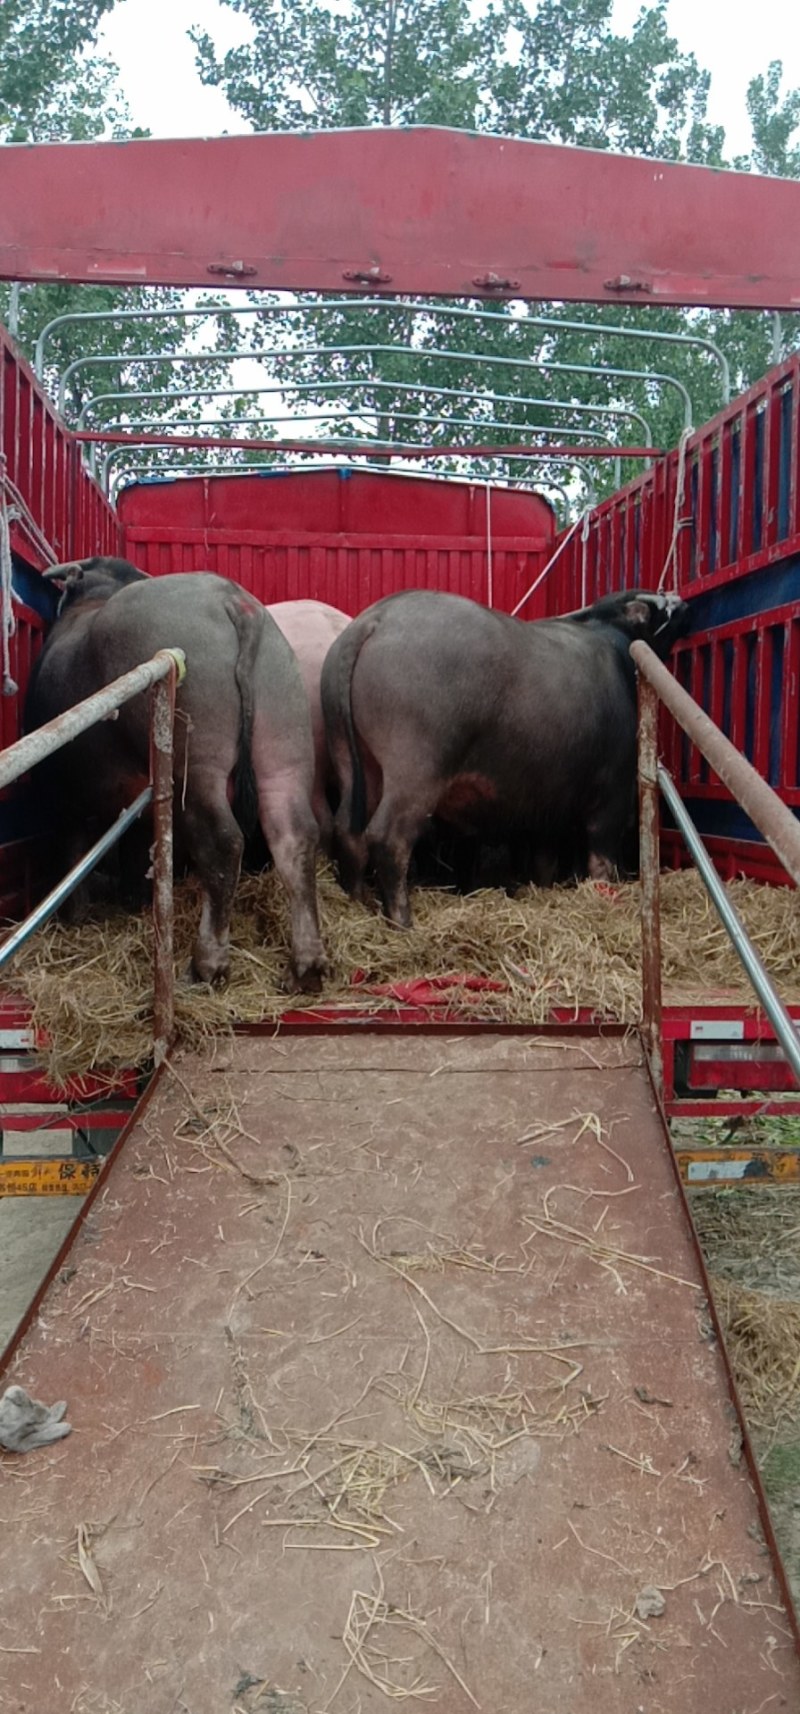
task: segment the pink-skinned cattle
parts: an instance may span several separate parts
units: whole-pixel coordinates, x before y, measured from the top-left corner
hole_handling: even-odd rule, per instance
[[[333,844],[343,885],[353,896],[362,896],[368,867],[373,869],[387,916],[400,926],[409,926],[408,868],[413,847],[433,817],[462,834],[493,844],[524,839],[556,873],[566,851],[577,869],[600,880],[615,873],[635,811],[636,749],[636,684],[628,645],[643,637],[664,660],[674,640],[688,630],[688,605],[674,596],[637,590],[606,598],[573,616],[527,623],[460,597],[415,590],[388,597],[363,612],[331,646],[322,673],[322,699],[329,749],[340,791]]]
[[[192,975],[205,982],[224,980],[229,972],[231,910],[241,865],[244,835],[258,819],[290,901],[292,977],[296,987],[317,992],[327,969],[318,924],[315,866],[319,830],[311,807],[314,764],[310,716],[298,665],[281,631],[256,599],[235,583],[204,572],[150,578],[123,559],[93,558],[48,570],[64,583],[58,613],[32,675],[26,706],[26,728],[35,729],[165,647],[180,647],[186,654],[187,674],[176,695],[174,801],[176,841],[202,886],[201,918],[192,954]],[[145,785],[149,771],[148,700],[142,694],[121,708],[117,719],[100,723],[35,770],[34,785],[46,801],[51,825],[76,855],[104,830]]]
[[[332,831],[332,816],[328,799],[329,791],[335,780],[328,753],[321,700],[321,677],[324,660],[332,644],[351,622],[350,617],[334,607],[318,601],[308,599],[289,601],[269,605],[267,609],[295,654],[308,700],[311,719],[315,763],[312,805],[319,827],[323,848],[329,849]]]

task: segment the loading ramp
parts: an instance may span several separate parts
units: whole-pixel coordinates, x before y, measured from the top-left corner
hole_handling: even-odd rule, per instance
[[[6,1379],[49,1401],[66,1397],[72,1437],[24,1458],[4,1455],[0,1709],[58,1705],[81,1710],[305,1712],[384,1709],[388,1697],[448,1709],[733,1714],[800,1707],[796,1627],[731,1394],[680,1185],[636,1036],[593,1033],[384,1033],[344,1029],[239,1037],[169,1065],[110,1161],[13,1356]]]

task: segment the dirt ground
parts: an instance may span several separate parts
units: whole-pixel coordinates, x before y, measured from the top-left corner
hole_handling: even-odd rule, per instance
[[[4,1348],[22,1317],[80,1209],[82,1199],[68,1196],[11,1197],[0,1199],[0,1351]]]
[[[800,1187],[779,1187],[771,1189],[692,1192],[692,1213],[712,1277],[757,1291],[781,1310],[787,1305],[795,1307],[800,1325]],[[800,1387],[797,1375],[791,1405],[748,1412],[748,1421],[782,1555],[796,1600],[800,1605]],[[747,1397],[749,1379],[747,1372],[739,1372],[736,1380]],[[728,1343],[736,1372],[738,1352],[729,1336]],[[718,1290],[718,1306],[723,1303]]]

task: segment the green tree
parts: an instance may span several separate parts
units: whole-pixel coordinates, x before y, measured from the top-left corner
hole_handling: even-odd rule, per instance
[[[88,427],[111,420],[161,424],[173,417],[198,420],[208,411],[204,400],[185,397],[194,388],[224,384],[230,377],[229,366],[221,360],[217,364],[136,362],[136,354],[154,347],[166,355],[190,352],[196,343],[180,313],[187,295],[179,291],[47,284],[14,288],[0,284],[0,319],[8,323],[25,356],[33,358],[38,333],[54,318],[79,312],[118,315],[119,311],[174,310],[176,315],[153,322],[112,320],[63,323],[48,340],[44,378],[53,394],[57,393],[59,377],[76,358],[104,359],[101,365],[76,371],[67,384],[64,409],[73,423],[96,392],[170,390],[175,402],[131,402],[129,411],[107,404],[88,414]],[[97,53],[97,30],[116,0],[4,0],[0,12],[0,143],[92,141],[106,136],[121,140],[147,135],[133,125],[119,86],[116,66]],[[222,313],[209,322],[205,342],[212,350],[233,344],[231,321]],[[209,293],[201,301],[212,307],[226,301]],[[153,463],[155,455],[138,454],[137,463]]]
[[[72,110],[71,126],[77,122],[79,102],[88,94],[90,112],[96,112],[103,85],[95,72],[108,69],[95,60],[78,92],[73,90],[74,75],[83,51],[93,48],[102,17],[110,11],[116,0],[4,0],[0,13],[0,142],[40,141],[51,135],[51,127],[58,127],[58,108],[66,102]]]
[[[629,36],[614,32],[612,0],[493,0],[479,12],[464,0],[355,0],[344,12],[331,0],[223,0],[252,25],[252,40],[218,57],[208,34],[194,33],[200,71],[257,130],[383,124],[444,124],[719,166],[725,165],[725,134],[707,119],[709,77],[692,54],[683,53],[667,27],[666,0],[644,5]],[[391,441],[432,439],[497,441],[514,437],[485,425],[495,420],[588,427],[589,417],[520,404],[524,397],[544,397],[562,405],[629,406],[650,420],[656,445],[674,445],[684,423],[677,391],[649,379],[621,380],[608,367],[669,372],[690,390],[696,425],[715,413],[722,401],[719,369],[712,356],[695,347],[610,338],[600,330],[613,319],[606,307],[531,306],[527,313],[502,306],[472,325],[462,317],[420,318],[411,337],[409,320],[397,308],[322,314],[309,296],[304,317],[285,325],[270,317],[254,329],[254,343],[266,351],[288,344],[296,348],[279,359],[280,372],[310,389],[304,397],[323,409],[333,382],[340,402],[352,391],[352,409],[334,420],[352,433],[368,429]],[[717,341],[728,355],[735,390],[755,380],[770,363],[775,333],[769,317],[619,306],[612,317],[618,327],[674,334],[685,330]],[[799,172],[791,142],[800,96],[780,97],[780,68],[774,66],[750,87],[753,156],[735,164],[746,170]],[[449,352],[588,365],[602,372],[593,376],[483,365],[425,355],[444,348]],[[587,321],[592,332],[559,331],[558,319]],[[614,472],[605,464],[594,472],[599,486],[608,489]],[[393,345],[392,352],[336,350],[342,346]],[[780,330],[784,345],[795,337],[795,317]],[[492,408],[491,395],[512,395],[514,404]],[[550,328],[534,326],[532,312],[548,317]],[[623,438],[639,443],[642,433],[633,425]],[[425,392],[422,383],[456,394]]]

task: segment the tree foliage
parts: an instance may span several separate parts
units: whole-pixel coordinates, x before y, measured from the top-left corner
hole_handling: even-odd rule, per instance
[[[115,0],[4,0],[0,12],[0,142],[44,141],[60,128],[59,110],[66,102],[72,109],[69,134],[81,134],[71,128],[79,122],[80,104],[88,97],[89,112],[97,115],[102,106],[103,84],[99,72],[109,69],[96,61],[75,89],[75,75],[82,53],[96,42],[97,29],[104,15],[110,11]]]
[[[209,35],[193,32],[200,72],[256,130],[423,124],[451,126],[719,166],[727,165],[723,130],[707,120],[709,75],[668,31],[666,0],[645,3],[628,35],[614,30],[612,0],[370,0],[222,0],[250,23],[251,40],[219,55]],[[214,318],[204,337],[215,353],[238,343],[258,357],[287,394],[273,409],[276,436],[291,431],[279,418],[292,408],[309,418],[308,432],[408,441],[500,444],[547,422],[557,431],[643,443],[642,424],[613,417],[619,406],[645,417],[657,447],[674,446],[685,422],[679,390],[656,377],[666,373],[689,389],[695,425],[714,415],[722,401],[719,367],[711,354],[696,346],[613,336],[606,329],[693,334],[716,341],[729,359],[734,393],[755,380],[797,337],[798,318],[632,306],[486,305],[474,321],[457,312],[409,318],[406,305],[390,301],[371,313],[358,302],[330,312],[309,294],[289,317],[266,312],[251,323]],[[5,0],[0,10],[0,139],[36,141],[135,135],[111,72],[96,52],[97,27],[115,0]],[[177,313],[150,326],[105,322],[63,326],[49,346],[50,378],[78,354],[109,358],[107,365],[74,373],[67,394],[73,416],[98,392],[170,390],[167,401],[130,400],[127,421],[198,421],[214,408],[190,394],[203,385],[237,384],[225,361],[153,365],[136,356],[147,346],[190,355],[198,347],[179,314],[180,293],[46,286],[23,291],[17,335],[28,354],[44,321],[73,308],[166,307]],[[782,91],[782,68],[776,61],[749,85],[752,151],[733,163],[740,170],[800,176],[800,91]],[[267,406],[243,391],[219,409],[223,422],[262,416]],[[602,490],[613,482],[613,467],[598,462],[590,474]],[[584,332],[562,326],[577,319]]]
[[[64,407],[70,421],[77,422],[84,411],[86,426],[97,426],[110,420],[162,422],[175,415],[196,420],[205,413],[205,402],[185,395],[200,386],[222,384],[229,376],[227,363],[137,361],[137,354],[157,349],[167,357],[197,348],[181,313],[187,294],[176,290],[47,284],[25,287],[15,295],[9,285],[0,285],[0,318],[9,324],[25,356],[32,360],[38,335],[52,319],[77,313],[113,315],[114,319],[66,322],[55,330],[46,347],[44,379],[55,396],[60,377],[76,359],[102,360],[75,371],[66,384]],[[0,143],[63,142],[140,138],[147,134],[134,126],[119,87],[117,68],[97,52],[97,30],[116,0],[4,0],[0,9]],[[129,411],[109,403],[89,409],[94,394],[169,391],[173,401],[131,401]],[[205,343],[212,349],[231,345],[236,337],[224,314],[210,322]],[[154,309],[176,312],[155,322],[117,320],[120,311],[146,311]],[[207,293],[203,300],[211,306],[226,301]]]
[[[345,9],[335,0],[223,0],[251,23],[252,40],[218,57],[209,35],[195,32],[199,70],[257,130],[374,125],[442,124],[717,166],[726,165],[724,131],[707,120],[709,76],[669,33],[665,0],[643,5],[630,35],[613,30],[613,0],[493,0],[479,9],[462,0],[353,0]],[[338,387],[331,425],[392,440],[480,440],[498,443],[515,437],[492,423],[557,424],[614,433],[614,417],[571,412],[569,406],[629,407],[648,419],[657,446],[675,445],[685,421],[679,390],[653,378],[659,371],[671,375],[690,391],[695,425],[713,415],[723,401],[719,364],[700,347],[612,337],[602,331],[607,324],[664,334],[687,332],[718,342],[729,361],[734,392],[753,382],[796,334],[797,318],[786,318],[778,331],[765,315],[630,307],[501,306],[472,323],[462,317],[421,317],[412,325],[401,310],[325,312],[309,297],[305,317],[291,322],[294,351],[277,360],[283,376],[303,383],[317,407],[330,402],[329,383]],[[800,151],[793,141],[800,116],[800,91],[781,97],[781,65],[773,64],[749,86],[753,153],[734,164],[740,169],[800,176]],[[256,343],[267,352],[286,341],[286,330],[271,316],[255,332]],[[472,351],[482,358],[519,358],[519,367],[467,361]],[[642,426],[629,422],[619,439],[641,444]],[[598,485],[608,488],[614,471],[606,464],[592,472]],[[558,329],[565,319],[589,323],[588,332]],[[562,411],[522,403],[529,397],[548,399]],[[392,352],[337,348],[392,344]],[[640,378],[618,377],[618,368],[643,372]],[[584,365],[598,373],[577,375],[568,365]],[[493,405],[497,393],[512,396],[513,404]],[[342,416],[346,382],[353,406]]]

